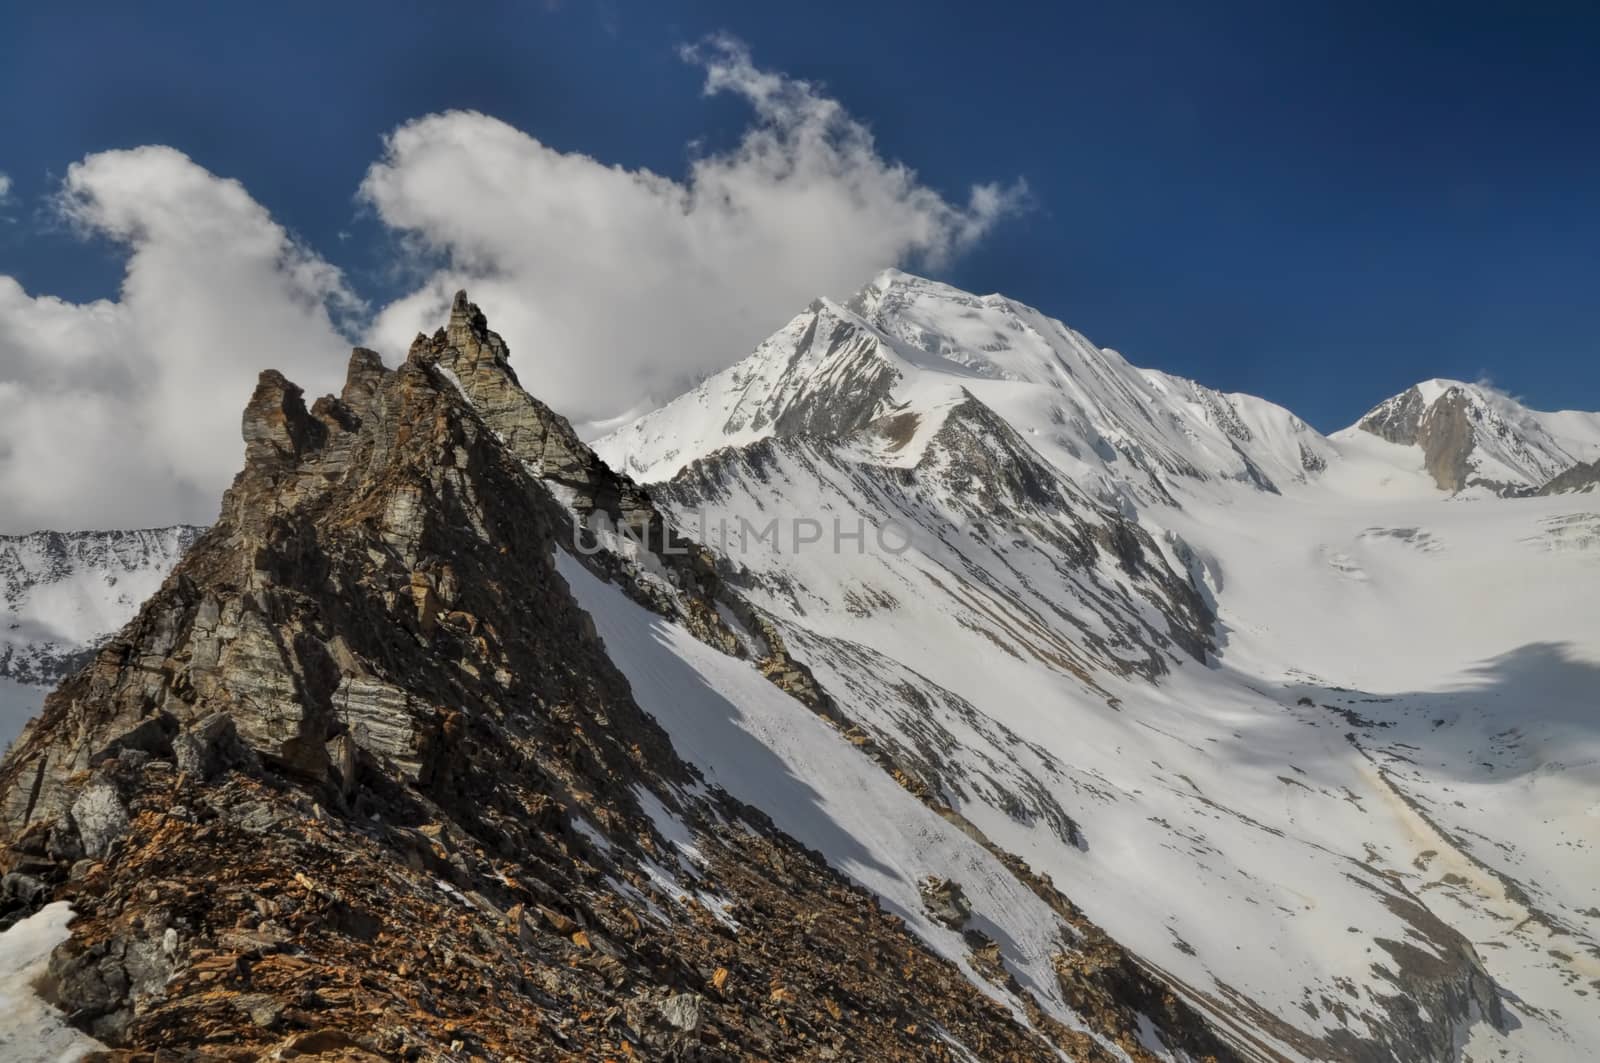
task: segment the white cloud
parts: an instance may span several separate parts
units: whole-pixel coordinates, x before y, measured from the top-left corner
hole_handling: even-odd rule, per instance
[[[119,298],[77,305],[47,295],[31,296],[11,277],[0,276],[0,529],[122,527],[215,519],[218,497],[241,463],[240,413],[261,368],[278,367],[313,393],[336,384],[348,350],[328,310],[357,308],[338,271],[303,248],[235,181],[218,178],[171,148],[147,147],[92,155],[69,169],[57,206],[74,225],[124,245],[129,253]]]
[[[695,158],[682,181],[553,150],[517,129],[481,114],[456,112],[426,117],[397,128],[360,188],[383,220],[441,269],[416,291],[382,310],[369,332],[392,365],[417,331],[439,326],[454,288],[466,285],[510,342],[525,385],[577,422],[597,422],[675,396],[695,377],[734,361],[818,294],[844,294],[891,264],[936,265],[981,237],[1026,194],[1022,187],[976,186],[958,206],[923,184],[912,170],[881,157],[868,129],[812,84],[757,69],[737,42],[718,38],[684,54],[704,70],[706,94],[733,93],[749,104],[755,119],[733,148]],[[239,416],[260,369],[279,368],[313,395],[336,387],[349,349],[337,321],[365,312],[337,270],[298,242],[236,181],[216,177],[171,147],[147,147],[92,155],[70,168],[54,206],[81,232],[122,244],[128,256],[118,298],[80,305],[25,291],[15,279],[0,274],[0,533],[50,528],[123,527],[214,519],[220,493],[240,466]]]
[[[756,120],[732,149],[697,158],[683,181],[561,152],[494,118],[466,111],[427,116],[396,129],[361,188],[384,222],[408,235],[421,251],[442,255],[445,266],[416,292],[383,310],[373,328],[373,345],[387,352],[402,351],[416,332],[438,326],[454,288],[465,286],[508,340],[526,386],[578,422],[594,422],[673,397],[698,375],[721,368],[745,353],[818,294],[846,294],[883,267],[903,262],[933,267],[978,239],[1026,196],[1023,186],[977,185],[958,206],[923,184],[911,169],[880,156],[870,131],[812,84],[758,69],[739,43],[720,37],[684,53],[706,71],[706,94],[733,93],[751,105]]]
[[[12,186],[12,179],[5,172],[0,172],[0,204],[4,204],[9,199]]]

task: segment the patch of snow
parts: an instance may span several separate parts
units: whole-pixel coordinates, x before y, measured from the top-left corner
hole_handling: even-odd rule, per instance
[[[52,950],[71,936],[67,927],[74,914],[67,902],[54,902],[0,934],[0,1058],[10,1063],[71,1063],[93,1052],[106,1051],[105,1046],[67,1024],[61,1013],[39,996],[35,986],[45,974]]]

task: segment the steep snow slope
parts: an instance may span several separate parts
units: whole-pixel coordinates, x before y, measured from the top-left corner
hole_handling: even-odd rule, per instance
[[[1456,1059],[1466,1045],[1476,1058],[1577,1059],[1598,1037],[1600,914],[1589,873],[1600,786],[1592,694],[1600,621],[1579,606],[1600,590],[1600,518],[1580,499],[1447,504],[1419,446],[1357,431],[1328,441],[1272,405],[1129,366],[1027,308],[887,273],[847,307],[818,303],[748,361],[599,445],[644,475],[683,469],[654,490],[686,530],[708,543],[901,784],[1028,863],[1244,1041],[1289,1057]],[[1137,515],[1166,564],[1124,564],[1096,497]],[[1159,586],[1162,566],[1187,574],[1221,621],[1209,634]],[[799,520],[819,523],[820,543],[797,533]],[[1185,633],[1215,650],[1200,663]]]
[[[1416,448],[1421,462],[1441,490],[1496,495],[1527,494],[1575,466],[1600,459],[1600,414],[1571,411],[1548,413],[1530,410],[1507,395],[1486,386],[1434,378],[1378,405],[1338,439],[1364,431],[1392,443]]]
[[[715,651],[679,627],[641,608],[565,554],[558,556],[558,567],[580,604],[591,614],[609,655],[628,678],[642,707],[667,729],[678,751],[703,771],[708,782],[769,813],[780,828],[875,894],[941,955],[966,970],[977,986],[996,992],[970,964],[970,952],[961,934],[931,919],[919,898],[918,883],[932,875],[965,883],[975,918],[971,925],[1004,944],[1009,969],[1059,1020],[1082,1027],[1062,998],[1049,960],[1072,931],[1037,897],[1019,884],[989,852],[913,798],[822,720],[798,709],[797,703],[748,663]]]
[[[772,436],[811,434],[840,436],[890,414],[903,414],[893,433],[895,461],[912,465],[944,413],[970,394],[1000,414],[1045,456],[1087,490],[1104,498],[1164,499],[1175,482],[1191,479],[1247,482],[1269,492],[1318,473],[1331,449],[1325,439],[1286,410],[1247,396],[1224,395],[1193,383],[1136,369],[1114,351],[1100,349],[1060,322],[999,295],[977,296],[890,269],[844,305],[820,299],[746,359],[666,406],[595,442],[595,450],[612,465],[646,481],[662,480],[709,451]]]
[[[35,685],[52,685],[85,649],[121,626],[157,588],[178,559],[198,535],[199,529],[180,526],[142,531],[41,532],[23,536],[0,536],[0,677]]]

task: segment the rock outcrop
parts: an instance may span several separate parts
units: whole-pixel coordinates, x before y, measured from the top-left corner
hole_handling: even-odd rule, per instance
[[[1600,461],[1580,463],[1553,478],[1536,493],[1541,496],[1590,491],[1600,487]]]
[[[1425,469],[1440,489],[1454,494],[1473,487],[1503,497],[1527,496],[1582,457],[1593,453],[1593,440],[1588,433],[1560,420],[1564,415],[1540,414],[1487,387],[1436,379],[1414,387],[1378,405],[1357,423],[1357,428],[1392,443],[1421,448]]]
[[[1420,390],[1412,388],[1399,397],[1377,408],[1359,422],[1358,427],[1391,443],[1421,446],[1426,469],[1441,490],[1456,492],[1467,486],[1472,472],[1469,461],[1475,438],[1469,404],[1464,394],[1459,392],[1448,393],[1431,405],[1427,404]]]

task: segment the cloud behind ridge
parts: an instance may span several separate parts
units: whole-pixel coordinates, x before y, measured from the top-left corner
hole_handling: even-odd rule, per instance
[[[0,275],[0,534],[47,528],[132,527],[213,520],[221,493],[240,464],[239,414],[261,369],[279,368],[313,395],[335,388],[352,340],[363,340],[396,363],[416,333],[439,325],[455,288],[468,287],[510,344],[523,381],[547,402],[590,430],[654,406],[742,356],[818,294],[845,295],[889,264],[935,267],[973,244],[1027,200],[1023,183],[975,185],[958,204],[922,183],[913,169],[880,155],[870,130],[817,85],[758,68],[739,41],[716,36],[681,52],[703,71],[706,95],[731,94],[750,107],[751,121],[730,149],[694,156],[681,180],[558,151],[493,116],[462,110],[428,115],[394,129],[357,195],[429,270],[411,292],[372,313],[336,267],[291,235],[238,181],[212,174],[173,147],[151,146],[93,154],[70,167],[50,207],[87,238],[114,240],[127,254],[117,298],[78,303],[26,292],[14,278]]]

